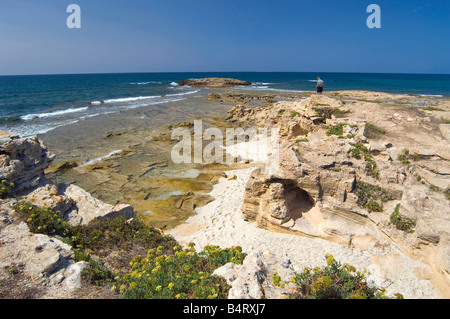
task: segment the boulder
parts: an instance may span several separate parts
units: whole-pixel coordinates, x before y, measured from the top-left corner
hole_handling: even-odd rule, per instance
[[[9,184],[13,183],[15,185],[10,191],[17,192],[34,187],[39,184],[40,180],[44,175],[44,170],[48,167],[55,157],[38,138],[24,138],[14,134],[3,132],[0,136],[0,180],[5,181]]]
[[[39,234],[34,234],[30,232],[28,226],[23,222],[16,226],[11,226],[6,228],[1,232],[0,267],[4,267],[12,265],[24,265],[24,272],[33,278],[37,279],[51,274],[57,270],[58,266],[66,263],[70,263],[73,258],[73,249],[68,245],[55,238],[51,238],[45,235]]]
[[[81,188],[75,185],[68,185],[63,191],[63,196],[70,199],[74,203],[73,208],[66,212],[65,217],[69,224],[74,225],[85,225],[95,218],[115,218],[121,216],[128,220],[137,217],[132,206],[125,204],[119,204],[115,205],[107,204],[97,199]]]

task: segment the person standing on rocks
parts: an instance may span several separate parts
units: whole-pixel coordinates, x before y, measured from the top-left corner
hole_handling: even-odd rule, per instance
[[[317,93],[318,94],[322,94],[324,86],[324,81],[319,77],[318,76],[317,81],[318,79],[316,87]]]

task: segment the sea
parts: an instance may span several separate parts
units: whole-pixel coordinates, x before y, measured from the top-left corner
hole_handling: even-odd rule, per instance
[[[204,97],[210,90],[205,88],[194,88],[176,85],[178,81],[188,78],[219,77],[235,78],[252,82],[252,86],[235,88],[244,92],[251,90],[269,92],[309,92],[314,90],[318,75],[325,81],[325,90],[365,90],[442,97],[450,97],[450,75],[426,74],[336,73],[251,72],[210,72],[206,73],[144,73],[98,74],[38,75],[14,76],[0,76],[0,130],[15,133],[27,137],[41,135],[61,127],[78,124],[83,121],[98,117],[117,116],[128,110],[140,110],[155,111],[150,117],[158,117],[162,123],[178,111],[195,112],[195,106],[186,109],[180,105],[195,97]],[[197,110],[200,116],[204,111]]]

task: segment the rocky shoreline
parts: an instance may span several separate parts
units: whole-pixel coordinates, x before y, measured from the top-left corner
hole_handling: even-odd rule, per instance
[[[280,169],[276,175],[264,175],[255,167],[269,163],[237,163],[230,166],[213,165],[189,182],[178,178],[172,179],[173,191],[185,187],[186,192],[168,196],[161,210],[176,206],[177,222],[166,231],[183,244],[196,243],[198,249],[210,244],[242,246],[248,255],[242,267],[223,267],[216,272],[226,278],[231,286],[229,298],[282,298],[284,290],[271,284],[271,277],[275,272],[287,278],[307,266],[317,266],[325,253],[332,253],[343,261],[373,270],[372,280],[392,293],[398,292],[409,298],[449,298],[450,249],[448,196],[450,151],[448,144],[450,105],[447,99],[357,91],[330,92],[322,96],[307,94],[244,94],[230,90],[211,94],[207,99],[227,103],[240,103],[229,111],[225,122],[218,120],[211,123],[220,127],[277,127],[280,131]],[[139,146],[85,166],[76,163],[64,162],[48,168],[54,158],[39,140],[22,138],[4,133],[2,137],[2,177],[13,185],[8,190],[18,195],[15,199],[1,200],[2,218],[0,238],[2,267],[14,264],[30,265],[25,271],[33,278],[38,278],[36,285],[47,286],[49,292],[42,298],[71,298],[76,290],[82,289],[80,275],[86,264],[73,262],[73,251],[58,239],[31,233],[24,223],[18,223],[12,206],[22,199],[60,211],[71,225],[87,224],[93,219],[121,216],[127,219],[136,218],[135,207],[124,204],[105,204],[75,185],[52,183],[44,173],[85,174],[86,178],[98,179],[104,185],[120,175],[129,155],[135,153]],[[405,220],[415,221],[411,232],[399,229],[392,222],[391,216],[398,206],[398,214]],[[167,149],[172,126],[152,137]],[[142,167],[142,174],[153,170],[158,163]],[[142,194],[142,203],[148,204],[147,194]],[[160,225],[167,224],[167,217],[162,216]],[[366,191],[370,185],[371,196],[358,190]],[[127,177],[121,185],[126,185],[132,177]],[[165,187],[160,195],[171,192]],[[191,127],[191,123],[179,124]],[[135,184],[130,189],[138,190]],[[189,192],[195,186],[197,191]]]

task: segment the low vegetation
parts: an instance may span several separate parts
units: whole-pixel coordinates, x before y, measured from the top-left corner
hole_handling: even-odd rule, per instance
[[[11,189],[11,188],[15,187],[14,183],[9,183],[5,180],[2,180],[0,184],[0,199],[2,199],[6,198],[10,195]]]
[[[296,111],[291,111],[290,114],[291,119],[292,119],[298,115],[299,113]]]
[[[348,124],[344,122],[341,122],[331,127],[326,131],[326,135],[328,136],[335,135],[339,137],[339,138],[343,138],[343,136],[344,126]]]
[[[385,290],[369,284],[366,277],[367,271],[362,272],[358,271],[354,267],[347,264],[341,265],[330,253],[325,256],[328,265],[323,268],[305,268],[302,273],[295,276],[291,281],[296,287],[295,292],[289,294],[288,299],[389,299],[385,294]],[[273,279],[274,284],[280,285],[280,280],[276,275]],[[403,295],[397,294],[394,296],[398,299],[403,299]]]
[[[134,299],[226,299],[230,288],[223,277],[213,275],[214,270],[230,262],[241,264],[246,255],[240,247],[222,248],[215,246],[206,246],[201,252],[197,252],[193,243],[183,250],[171,236],[165,236],[162,232],[135,219],[129,222],[121,217],[113,219],[96,219],[87,225],[72,227],[63,220],[60,214],[46,207],[39,207],[27,202],[21,202],[13,206],[33,232],[56,236],[74,247],[76,261],[87,261],[90,267],[83,271],[82,277],[85,282],[108,290],[115,298]],[[384,290],[368,284],[365,272],[361,273],[347,264],[342,265],[328,254],[326,268],[306,268],[289,282],[283,282],[278,274],[274,274],[272,278],[274,285],[282,287],[288,283],[297,288],[286,297],[293,299],[386,299]],[[355,191],[359,197],[359,204],[370,208],[375,198],[384,202],[395,197],[378,187],[358,182]],[[114,255],[116,263],[111,263],[110,255]]]
[[[110,288],[123,294],[123,298],[130,299],[227,299],[229,287],[224,279],[212,274],[215,269],[229,262],[240,264],[245,256],[240,247],[233,247],[229,249],[221,249],[216,246],[206,246],[203,251],[198,254],[191,244],[190,247],[182,250],[174,246],[175,254],[163,254],[161,247],[149,250],[145,256],[136,256],[130,264],[132,271],[117,279],[117,284]]]
[[[408,233],[412,233],[414,232],[414,228],[416,225],[416,220],[404,217],[399,212],[400,208],[400,204],[398,204],[393,212],[390,217],[390,222],[398,229],[404,231]]]
[[[374,178],[378,179],[379,177],[379,172],[376,170],[377,166],[376,162],[372,155],[369,151],[367,147],[362,144],[361,142],[356,142],[358,143],[352,143],[350,144],[354,147],[352,150],[352,156],[357,159],[361,159],[363,155],[366,165],[366,173]]]
[[[402,194],[397,194],[396,192],[392,192],[375,185],[373,185],[359,181],[356,181],[355,187],[353,191],[358,197],[357,205],[361,207],[366,209],[370,212],[381,212],[383,209],[383,203],[392,200],[400,199]]]
[[[402,153],[400,154],[399,154],[398,158],[403,164],[408,165],[410,164],[410,159],[409,161],[410,155],[409,151],[408,149],[404,149]]]
[[[386,130],[379,127],[369,122],[368,121],[365,125],[365,127],[364,136],[367,138],[375,138],[381,135],[382,135],[386,134]]]
[[[192,245],[182,251],[174,238],[170,236],[165,236],[162,232],[135,219],[129,222],[122,217],[111,219],[95,219],[87,225],[73,227],[64,220],[59,212],[54,211],[47,207],[39,207],[28,202],[21,201],[13,207],[33,232],[52,236],[56,236],[73,247],[76,261],[85,261],[89,263],[89,267],[83,271],[82,277],[86,282],[98,286],[107,287],[119,298],[129,298],[133,299],[146,298],[198,298],[203,299],[210,298],[214,299],[227,297],[229,287],[223,278],[211,275],[215,269],[229,262],[240,264],[245,256],[240,247],[222,249],[216,246],[206,246],[202,252],[197,253]]]
[[[323,107],[317,108],[319,107],[313,107],[313,108],[317,115],[322,117],[326,119],[331,119],[332,117],[333,116],[337,118],[341,118],[347,115],[347,114],[351,112],[347,110],[342,110],[336,107],[335,108],[329,107]],[[323,105],[328,106],[328,103]],[[316,104],[322,106],[324,106],[320,104]]]

